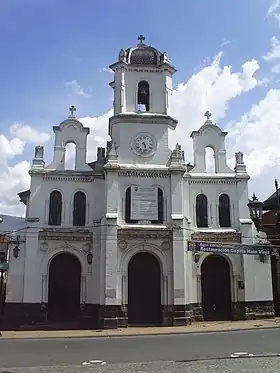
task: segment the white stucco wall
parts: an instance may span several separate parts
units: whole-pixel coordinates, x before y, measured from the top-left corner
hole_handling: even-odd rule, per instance
[[[43,158],[35,158],[31,172],[30,198],[28,196],[26,241],[21,243],[19,259],[11,257],[7,288],[7,302],[24,302],[43,303],[48,301],[48,267],[53,257],[61,252],[68,252],[78,257],[82,267],[81,288],[81,302],[110,305],[127,303],[127,274],[129,261],[133,255],[141,251],[148,251],[158,259],[161,267],[162,304],[172,304],[181,305],[201,302],[201,264],[209,254],[201,254],[198,263],[194,263],[193,254],[186,249],[192,233],[197,231],[221,233],[228,232],[242,232],[242,243],[250,244],[254,243],[254,233],[247,206],[248,194],[247,184],[249,177],[244,164],[237,173],[228,167],[226,162],[225,133],[209,121],[192,134],[194,142],[194,168],[188,173],[181,159],[170,168],[171,154],[168,144],[168,129],[173,121],[163,116],[170,111],[167,103],[172,92],[171,72],[152,69],[116,70],[114,79],[115,101],[115,114],[126,114],[122,121],[119,117],[110,128],[115,151],[113,163],[105,172],[93,171],[86,163],[86,141],[88,130],[72,117],[55,127],[54,158],[50,165],[44,165]],[[226,255],[226,259],[230,264],[231,290],[232,302],[272,300],[270,262],[261,263],[255,256]],[[164,221],[161,226],[143,225],[132,226],[125,223],[125,189],[133,185],[154,185],[163,189],[164,205]],[[75,229],[72,218],[73,196],[78,191],[84,192],[87,197],[86,226],[77,230],[89,230],[93,236],[92,250],[94,262],[88,266],[82,240],[65,242],[53,239],[45,242],[38,239],[38,232],[48,228],[54,228],[58,231]],[[156,119],[149,115],[139,124],[135,115],[137,85],[140,80],[148,80],[151,91],[151,112],[159,114]],[[157,144],[156,152],[150,157],[142,158],[134,154],[131,148],[131,138],[140,132],[149,133],[155,137]],[[173,238],[126,238],[122,244],[118,238],[118,229],[173,230]],[[63,200],[61,227],[48,227],[50,193],[55,190],[61,191]],[[199,229],[196,224],[196,196],[201,193],[207,195],[209,228]],[[218,220],[218,209],[219,197],[223,192],[230,197],[231,228],[220,228]],[[64,171],[65,144],[70,141],[75,142],[77,149],[76,170]],[[216,150],[216,172],[211,174],[205,172],[205,146],[210,146]],[[126,171],[141,171],[143,176],[127,175]],[[245,289],[238,289],[238,281],[244,281]],[[159,174],[150,173],[156,170]]]

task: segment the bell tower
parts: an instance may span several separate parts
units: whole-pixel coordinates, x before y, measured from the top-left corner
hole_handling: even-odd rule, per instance
[[[170,116],[170,109],[171,97],[173,92],[172,83],[172,78],[176,70],[169,62],[167,53],[161,52],[155,48],[144,43],[145,37],[140,35],[136,46],[125,49],[121,49],[117,62],[111,65],[110,68],[114,73],[114,80],[110,84],[114,91],[114,116],[109,119],[109,132],[118,154],[120,163],[143,163],[166,164],[170,155],[168,147],[168,128],[174,130],[177,124],[176,120]]]
[[[129,113],[141,113],[145,112],[163,114],[168,115],[170,99],[172,92],[172,75],[176,72],[175,68],[170,65],[167,53],[163,53],[154,48],[145,44],[145,37],[141,34],[138,38],[138,42],[137,46],[120,51],[118,61],[109,67],[114,73],[114,81],[109,84],[114,90],[114,115]]]

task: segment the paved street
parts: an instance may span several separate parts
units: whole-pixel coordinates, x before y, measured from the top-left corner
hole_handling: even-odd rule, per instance
[[[220,373],[272,373],[279,372],[280,364],[279,358],[270,357],[268,358],[230,359],[220,359],[205,361],[200,361],[184,363],[166,362],[123,364],[108,364],[101,366],[97,364],[86,367],[81,366],[63,367],[48,367],[18,368],[0,371],[2,373],[75,373],[157,373],[207,373],[211,372]]]
[[[61,372],[135,372],[141,373],[148,372],[194,372],[219,371],[227,372],[227,366],[231,365],[230,371],[242,372],[246,365],[251,364],[251,369],[243,372],[255,371],[270,372],[280,371],[280,357],[269,358],[269,363],[253,358],[232,358],[229,362],[225,360],[196,362],[191,360],[201,359],[228,358],[232,353],[241,352],[247,352],[255,355],[272,354],[279,354],[280,350],[279,340],[280,334],[280,329],[261,330],[217,333],[208,333],[162,336],[147,336],[115,338],[63,339],[0,340],[0,372]],[[56,368],[47,368],[51,366]]]

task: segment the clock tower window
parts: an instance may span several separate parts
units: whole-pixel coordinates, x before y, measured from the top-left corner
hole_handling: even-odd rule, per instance
[[[149,83],[146,81],[141,81],[138,83],[137,96],[137,111],[140,112],[149,112],[150,110],[150,90]]]

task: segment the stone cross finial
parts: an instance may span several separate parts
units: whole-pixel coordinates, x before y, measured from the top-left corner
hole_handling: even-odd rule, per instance
[[[140,44],[143,44],[143,42],[145,39],[145,38],[141,33],[138,38]]]
[[[204,115],[207,119],[208,121],[212,115],[210,111],[208,109]]]
[[[70,115],[73,116],[74,116],[74,114],[76,111],[76,109],[74,105],[71,105],[70,109],[69,107]]]

